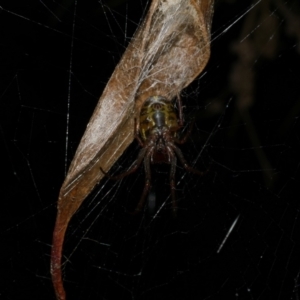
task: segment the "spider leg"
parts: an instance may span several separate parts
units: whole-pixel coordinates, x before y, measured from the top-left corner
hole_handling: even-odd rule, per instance
[[[135,117],[134,122],[134,136],[135,138],[138,142],[141,147],[144,147],[144,144],[140,137],[138,133],[139,132],[138,127],[137,121]]]
[[[146,197],[148,194],[151,187],[151,178],[150,159],[151,155],[153,151],[153,149],[150,149],[145,156],[144,160],[145,178],[145,183],[143,191],[140,199],[135,209],[131,214],[138,214],[142,209],[144,205]]]
[[[179,119],[179,126],[180,128],[183,127],[183,112],[181,98],[180,94],[177,94],[178,109]]]
[[[177,159],[172,150],[171,148],[169,151],[168,150],[171,159],[170,160],[170,166],[171,164],[170,173],[170,183],[172,202],[172,208],[174,217],[176,217],[177,213],[177,204],[175,190],[175,179],[176,165]]]
[[[175,142],[178,144],[184,144],[190,135],[192,131],[194,125],[194,121],[190,124],[189,128],[186,133],[182,139],[179,139],[175,138]]]
[[[133,173],[138,169],[144,158],[146,153],[147,148],[142,148],[139,153],[138,156],[138,157],[130,169],[120,174],[115,176],[111,176],[100,167],[100,169],[105,175],[106,176],[110,179],[114,180],[118,180],[123,178]]]
[[[172,149],[173,148],[177,156],[181,162],[184,168],[189,172],[190,172],[203,176],[206,172],[207,171],[203,172],[193,168],[188,164],[183,155],[181,151],[177,146],[173,145]]]

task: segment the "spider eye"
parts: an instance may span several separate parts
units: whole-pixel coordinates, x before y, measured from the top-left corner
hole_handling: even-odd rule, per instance
[[[162,104],[157,103],[153,104],[153,108],[156,110],[161,110],[162,106],[160,105]]]

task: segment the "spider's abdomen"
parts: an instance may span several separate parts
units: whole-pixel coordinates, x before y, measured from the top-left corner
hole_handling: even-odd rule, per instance
[[[165,98],[160,96],[154,96],[147,99],[144,104],[141,110],[140,117],[140,135],[144,141],[152,134],[153,130],[158,129],[162,129],[163,127],[167,128],[170,133],[174,136],[179,129],[177,116],[174,108],[171,102]]]

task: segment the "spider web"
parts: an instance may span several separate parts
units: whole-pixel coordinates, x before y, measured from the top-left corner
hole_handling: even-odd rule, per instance
[[[186,144],[180,147],[187,161],[196,169],[209,171],[202,177],[186,172],[178,161],[176,193],[178,209],[177,219],[172,216],[168,165],[152,165],[153,186],[144,210],[139,216],[133,216],[127,213],[134,209],[140,198],[144,183],[143,169],[117,182],[104,179],[95,189],[72,219],[65,239],[63,271],[68,299],[299,299],[300,246],[299,239],[299,129],[300,44],[299,21],[300,7],[297,1],[224,1],[216,2],[212,31],[211,58],[203,74],[182,93],[186,127],[195,119],[193,131]],[[29,3],[3,2],[1,9],[1,57],[2,75],[0,96],[1,110],[2,187],[1,268],[3,273],[0,291],[1,299],[54,299],[49,267],[52,234],[56,213],[57,196],[67,170],[95,106],[111,74],[150,4],[145,0],[120,1],[75,1],[33,1]],[[139,145],[134,141],[110,172],[117,174],[129,168],[139,152]],[[254,14],[259,5],[267,7]]]

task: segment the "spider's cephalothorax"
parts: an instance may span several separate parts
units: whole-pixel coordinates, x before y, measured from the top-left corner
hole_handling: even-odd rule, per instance
[[[169,149],[169,143],[173,144],[178,130],[182,125],[178,121],[174,108],[173,104],[165,98],[160,96],[155,96],[147,99],[143,106],[141,110],[140,116],[139,131],[141,139],[143,144],[147,142],[152,149],[153,146],[153,150],[149,153],[151,158],[151,163],[170,163],[171,161],[170,152],[171,154],[173,150]]]
[[[150,163],[166,163],[170,164],[170,182],[173,210],[174,214],[176,214],[177,206],[175,198],[175,176],[177,157],[180,161],[186,170],[203,176],[203,173],[189,166],[186,161],[181,151],[175,144],[182,144],[185,142],[191,131],[191,127],[182,139],[178,139],[178,130],[183,126],[182,111],[182,105],[179,97],[177,97],[178,104],[179,118],[177,116],[173,103],[162,96],[152,96],[146,100],[141,110],[139,121],[139,127],[135,123],[135,137],[142,148],[139,153],[137,159],[129,170],[116,176],[109,176],[102,170],[109,178],[116,179],[120,179],[136,171],[142,162],[144,162],[145,174],[145,186],[140,200],[136,208],[134,213],[139,212],[142,208],[147,195],[151,186],[151,176]]]

